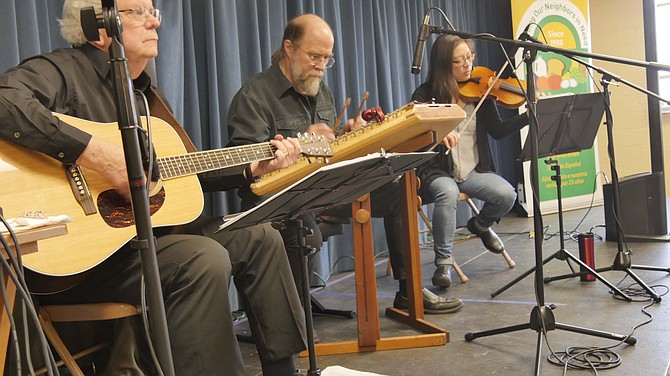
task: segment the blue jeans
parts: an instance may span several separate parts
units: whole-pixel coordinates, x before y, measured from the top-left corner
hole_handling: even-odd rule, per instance
[[[484,201],[484,205],[475,221],[476,225],[481,228],[489,228],[512,208],[516,199],[516,193],[514,189],[505,179],[494,173],[481,173],[473,171],[464,182],[458,183],[450,177],[440,177],[432,181],[428,188],[428,202],[434,202],[433,216],[432,220],[435,260],[435,265],[451,265],[453,262],[451,258],[453,246],[454,235],[456,228],[456,214],[458,198],[461,191],[472,198],[476,198]]]

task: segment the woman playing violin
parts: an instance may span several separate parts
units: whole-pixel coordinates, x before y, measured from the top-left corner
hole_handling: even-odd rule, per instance
[[[435,158],[418,168],[417,174],[421,180],[421,195],[425,202],[434,202],[433,223],[433,232],[436,270],[432,279],[433,286],[449,287],[451,283],[450,275],[454,234],[456,227],[456,210],[459,193],[463,192],[485,202],[480,214],[468,220],[467,227],[469,231],[479,236],[486,248],[493,253],[502,253],[505,245],[490,227],[512,208],[516,199],[515,190],[505,179],[496,174],[490,150],[487,133],[497,140],[516,132],[529,123],[526,113],[502,121],[494,99],[484,99],[470,123],[466,120],[444,138]],[[463,107],[469,119],[477,104],[465,101],[459,93],[459,83],[470,81],[475,56],[474,42],[450,35],[442,35],[435,42],[431,50],[427,80],[412,94],[412,101],[429,102],[434,98],[438,103],[454,103]]]

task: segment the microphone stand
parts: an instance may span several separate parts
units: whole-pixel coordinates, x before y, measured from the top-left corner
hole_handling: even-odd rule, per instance
[[[102,16],[98,19],[92,8],[82,9],[82,27],[88,39],[100,40],[98,29],[103,27],[112,40],[109,51],[116,102],[118,123],[121,134],[130,187],[131,199],[137,235],[130,243],[131,247],[138,250],[141,259],[143,278],[146,284],[147,290],[151,332],[161,370],[164,375],[171,376],[175,374],[167,327],[166,316],[156,254],[156,245],[152,230],[145,174],[142,161],[141,144],[138,133],[140,128],[139,124],[134,92],[128,69],[122,37],[122,28],[115,0],[102,0]]]
[[[531,172],[531,185],[533,196],[535,242],[535,280],[536,306],[531,310],[529,322],[511,326],[479,332],[465,334],[465,340],[469,342],[477,338],[529,329],[537,332],[535,367],[535,375],[540,375],[541,365],[542,346],[545,334],[551,330],[558,329],[620,341],[633,345],[637,340],[633,337],[564,324],[556,322],[552,311],[555,307],[545,305],[545,301],[543,281],[542,254],[543,230],[538,192],[539,183],[538,170],[538,146],[536,109],[533,64],[538,50],[547,51],[557,49],[544,45],[495,37],[488,34],[473,34],[447,30],[441,27],[431,27],[431,32],[442,34],[455,35],[465,39],[477,39],[512,45],[516,48],[524,48],[524,61],[526,68],[526,78],[529,116],[529,133]],[[581,52],[573,54],[586,54]]]

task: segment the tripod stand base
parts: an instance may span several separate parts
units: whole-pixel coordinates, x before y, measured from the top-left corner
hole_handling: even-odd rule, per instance
[[[640,286],[644,289],[653,301],[659,303],[662,299],[658,294],[640,278],[634,273],[632,269],[651,271],[658,271],[670,273],[670,267],[660,267],[640,265],[632,265],[630,254],[627,252],[619,251],[616,256],[611,266],[603,268],[593,269],[586,267],[587,270],[559,276],[545,278],[544,281],[546,283],[557,280],[570,278],[587,274],[593,274],[597,278],[601,278],[598,273],[606,271],[623,271],[630,277]],[[613,291],[618,293],[628,301],[632,300],[617,289]]]
[[[610,339],[624,342],[632,346],[637,342],[635,337],[606,332],[580,327],[559,323],[555,322],[553,313],[549,307],[536,307],[532,310],[529,323],[516,325],[485,331],[473,333],[466,333],[465,338],[466,341],[471,341],[477,338],[528,329],[534,330],[538,332],[542,331],[543,325],[547,332],[551,330],[558,329],[569,331],[577,333],[590,335],[602,338]]]
[[[466,333],[465,340],[469,342],[477,338],[494,335],[529,329],[531,329],[537,332],[536,354],[535,361],[534,375],[539,376],[541,369],[541,361],[543,341],[545,333],[555,329],[559,329],[577,333],[590,335],[602,338],[610,339],[626,343],[633,346],[637,340],[631,336],[627,336],[584,328],[555,322],[553,313],[549,307],[537,305],[531,311],[529,323],[516,325],[475,333]]]
[[[601,282],[610,288],[616,294],[620,296],[625,300],[630,302],[632,299],[617,287],[598,274],[599,270],[594,270],[578,258],[567,251],[563,249],[561,249],[542,261],[542,266],[554,259],[564,260],[569,263],[570,259],[586,270],[583,272],[578,272],[567,275],[552,277],[547,277],[543,279],[544,283],[548,283],[555,280],[563,279],[586,274],[592,274]],[[515,279],[492,294],[491,295],[492,298],[498,295],[507,289],[535,271],[537,267],[533,267]]]

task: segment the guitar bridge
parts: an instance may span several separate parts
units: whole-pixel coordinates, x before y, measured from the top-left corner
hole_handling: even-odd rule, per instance
[[[66,176],[71,188],[76,201],[77,201],[87,215],[97,214],[97,209],[89,190],[84,177],[83,171],[80,166],[76,164],[64,166]]]

